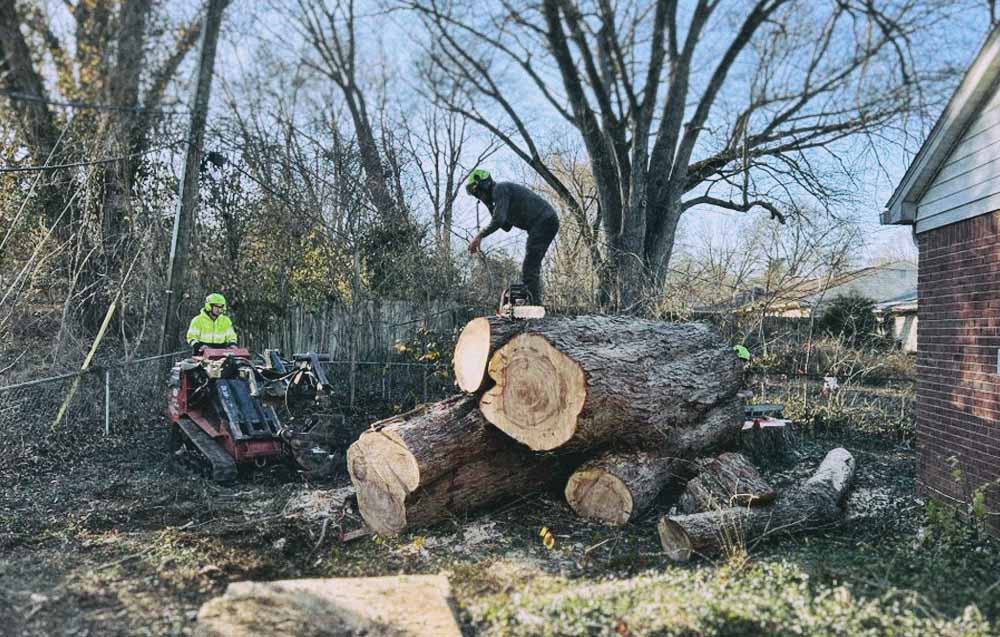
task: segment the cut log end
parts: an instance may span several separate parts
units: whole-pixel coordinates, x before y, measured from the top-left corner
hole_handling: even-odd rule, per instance
[[[375,532],[381,535],[395,535],[407,527],[405,499],[419,484],[419,468],[412,454],[397,440],[381,432],[370,432],[363,435],[348,451],[348,471],[357,491],[358,505],[364,519]]]
[[[612,525],[620,526],[626,524],[632,515],[634,504],[630,490],[619,478],[602,470],[590,469],[575,472],[567,483],[565,494],[567,501],[576,513],[582,517],[602,521]]]
[[[455,347],[453,364],[457,385],[463,392],[474,393],[481,388],[486,378],[487,366],[491,344],[491,325],[488,319],[481,317],[474,319],[467,324],[461,333]]]
[[[679,562],[685,562],[690,560],[693,554],[692,543],[688,534],[682,526],[666,517],[662,517],[657,526],[661,544],[668,557],[673,560]]]
[[[486,419],[513,438],[535,450],[551,450],[557,448],[574,436],[577,420],[586,398],[587,390],[584,372],[578,363],[558,350],[544,337],[538,334],[526,333],[513,338],[493,356],[488,367],[490,375],[497,384],[484,394],[480,403],[481,410]]]

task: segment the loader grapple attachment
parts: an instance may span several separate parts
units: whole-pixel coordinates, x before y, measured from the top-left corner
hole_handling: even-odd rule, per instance
[[[277,435],[280,425],[273,407],[263,405],[258,401],[252,399],[246,382],[240,379],[221,379],[216,382],[216,406],[220,414],[224,414],[233,437],[237,441],[249,438],[270,438]]]

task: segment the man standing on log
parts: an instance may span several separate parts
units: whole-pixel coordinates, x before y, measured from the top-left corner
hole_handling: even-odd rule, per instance
[[[528,232],[522,271],[522,282],[527,288],[533,304],[541,305],[542,298],[540,269],[543,259],[559,228],[558,214],[544,199],[524,186],[509,182],[496,183],[485,169],[474,169],[469,177],[466,187],[466,192],[486,204],[492,215],[491,223],[471,240],[469,247],[470,255],[478,252],[482,240],[500,228],[509,232],[513,226]]]

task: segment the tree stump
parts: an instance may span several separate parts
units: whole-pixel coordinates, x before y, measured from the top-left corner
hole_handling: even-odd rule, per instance
[[[762,461],[785,458],[796,443],[793,424],[790,420],[782,419],[752,419],[744,422],[740,434],[740,447],[752,458]]]
[[[777,494],[760,475],[756,468],[742,454],[726,452],[713,459],[698,461],[698,475],[689,481],[679,501],[679,508],[689,514],[737,506],[758,506],[772,502]]]
[[[677,460],[648,452],[621,452],[605,454],[585,464],[574,472],[568,480],[565,490],[566,499],[575,512],[582,517],[620,526],[634,519],[651,504],[667,483],[677,476]]]
[[[367,525],[380,535],[395,535],[410,527],[430,525],[450,516],[471,511],[495,502],[544,489],[561,477],[556,461],[533,454],[489,425],[478,411],[476,398],[460,395],[374,424],[348,449],[347,460],[349,473],[357,492],[360,512]]]
[[[496,383],[480,398],[480,409],[489,422],[534,450],[584,451],[614,441],[640,446],[650,445],[675,455],[680,446],[694,452],[705,452],[707,444],[733,441],[742,423],[742,409],[735,397],[741,382],[742,363],[711,327],[697,323],[676,324],[625,317],[584,316],[549,320],[543,334],[529,330],[513,337],[491,357],[487,370]]]
[[[726,548],[745,547],[747,543],[779,533],[799,533],[827,526],[839,520],[843,514],[840,504],[851,482],[855,466],[853,456],[844,448],[836,448],[829,452],[814,475],[799,488],[779,496],[773,505],[758,507],[737,507],[674,517],[663,516],[658,523],[659,537],[664,550],[670,558],[676,561],[686,561],[697,555],[710,555]]]

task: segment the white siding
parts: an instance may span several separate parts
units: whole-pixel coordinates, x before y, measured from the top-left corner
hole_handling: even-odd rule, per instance
[[[981,110],[975,116],[917,204],[916,229],[918,233],[992,211],[1000,209],[1000,91],[993,87],[991,95]]]

